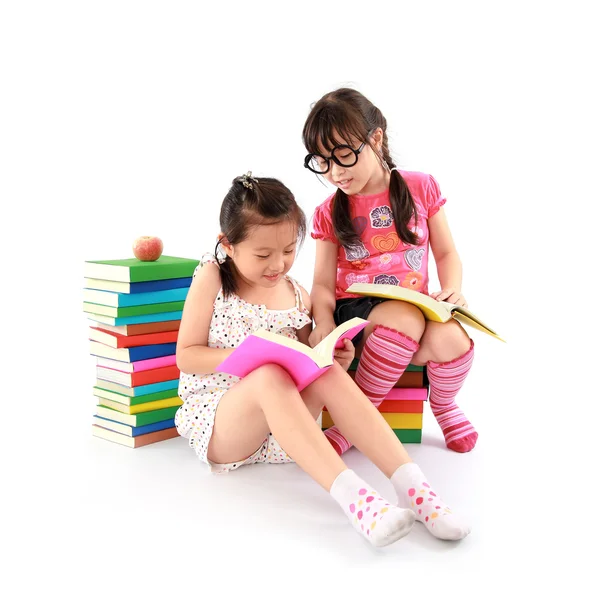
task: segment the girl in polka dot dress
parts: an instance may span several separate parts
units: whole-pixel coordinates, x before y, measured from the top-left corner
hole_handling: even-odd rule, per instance
[[[179,394],[184,402],[175,416],[177,429],[213,473],[225,473],[254,463],[289,463],[294,461],[337,501],[356,530],[375,546],[385,546],[408,534],[418,514],[433,535],[442,539],[460,539],[469,533],[469,527],[456,517],[434,492],[418,466],[412,462],[401,443],[374,406],[346,373],[355,353],[351,342],[336,352],[334,366],[299,393],[289,375],[277,365],[266,364],[242,379],[215,371],[220,363],[250,334],[260,328],[307,343],[312,327],[310,298],[306,291],[288,274],[306,230],[305,216],[288,188],[274,178],[253,178],[250,173],[235,179],[221,206],[219,239],[214,256],[205,256],[197,269],[185,303],[177,346],[177,364],[181,371]],[[325,404],[341,431],[390,478],[398,497],[397,506],[388,501],[347,467],[316,423]]]

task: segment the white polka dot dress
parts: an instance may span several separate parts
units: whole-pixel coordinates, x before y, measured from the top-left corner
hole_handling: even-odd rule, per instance
[[[178,410],[175,416],[175,424],[180,435],[189,439],[189,444],[195,451],[200,459],[208,464],[213,473],[222,473],[235,469],[245,464],[260,462],[272,463],[293,462],[270,434],[264,443],[253,455],[242,461],[225,465],[217,465],[207,460],[208,445],[212,434],[217,406],[223,396],[240,378],[223,373],[197,374],[188,374],[181,372],[178,392],[183,404]],[[285,276],[295,289],[296,303],[293,308],[282,310],[271,310],[262,305],[249,304],[234,293],[225,299],[221,288],[215,300],[208,338],[208,346],[212,348],[235,348],[250,334],[260,328],[297,340],[297,330],[312,322],[303,304],[301,293],[297,283],[291,277]],[[211,255],[204,257],[194,276],[199,268],[208,262],[216,263],[215,257]]]

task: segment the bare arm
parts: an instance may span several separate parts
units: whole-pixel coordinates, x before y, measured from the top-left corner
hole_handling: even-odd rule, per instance
[[[213,373],[216,368],[228,355],[232,353],[234,349],[217,349],[208,347],[208,334],[213,312],[214,301],[221,285],[218,266],[208,263],[199,270],[193,280],[185,302],[177,344],[176,355],[177,365],[181,372],[192,374],[197,373]]]
[[[299,341],[306,345],[310,345],[309,342],[309,336],[312,330],[312,322],[301,329],[297,333]],[[312,316],[312,304],[310,296],[306,290],[301,286],[299,286],[302,294],[302,300],[304,305],[309,312],[309,316],[313,317]]]
[[[430,295],[436,299],[467,306],[461,291],[462,283],[462,264],[454,243],[445,213],[442,207],[428,222],[430,233],[430,242],[433,255],[435,260],[438,277],[442,291]]]
[[[315,269],[311,294],[311,298],[313,305],[313,317],[317,326],[334,324],[333,315],[336,303],[335,292],[336,283],[338,246],[331,241],[317,240],[316,245],[316,250]]]
[[[344,342],[344,348],[334,350],[334,359],[347,371],[355,356],[355,349],[350,339],[346,339]],[[298,331],[299,341],[310,346],[309,337],[312,331],[312,324],[310,324]],[[307,292],[301,286],[303,301],[310,313],[311,310],[311,301]]]

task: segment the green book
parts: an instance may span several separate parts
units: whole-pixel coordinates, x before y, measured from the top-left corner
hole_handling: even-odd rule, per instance
[[[178,389],[176,388],[164,390],[138,396],[129,396],[94,386],[93,391],[94,395],[103,398],[131,406],[145,403],[174,397],[178,395]]]
[[[424,370],[424,366],[419,366],[411,364],[409,364],[405,370],[405,371],[420,372]],[[359,361],[359,359],[355,358],[352,362],[348,370],[351,371],[356,371],[358,367]]]
[[[393,429],[394,433],[402,443],[421,443],[422,439],[422,429]]]
[[[83,312],[118,318],[124,317],[136,316],[159,313],[166,313],[183,310],[184,301],[176,301],[174,302],[166,302],[155,304],[146,304],[142,305],[125,307],[126,306],[115,307],[87,302],[83,302]]]
[[[179,407],[171,407],[135,414],[126,414],[101,405],[96,407],[96,415],[108,419],[130,426],[137,427],[157,423],[164,420],[173,419]]]
[[[136,258],[100,261],[84,261],[84,277],[130,283],[189,277],[193,275],[195,269],[200,261],[195,259],[167,256],[162,255],[155,261],[141,261]]]
[[[394,433],[402,443],[421,443],[422,439],[422,429],[393,429]],[[321,430],[326,431],[326,427]]]

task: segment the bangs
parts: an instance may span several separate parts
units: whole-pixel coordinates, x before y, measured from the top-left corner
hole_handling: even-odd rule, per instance
[[[354,141],[366,142],[368,133],[364,126],[362,116],[353,110],[348,110],[349,107],[342,107],[332,102],[319,107],[315,106],[305,125],[303,133],[304,145],[309,153],[320,154],[323,149],[329,155],[334,147],[342,143],[353,145]]]
[[[260,214],[256,209],[244,208],[241,214],[243,219],[246,232],[258,227],[263,226],[275,225],[286,222],[295,228],[297,238],[298,246],[302,245],[305,239],[306,233],[306,221],[304,213],[297,205],[293,210],[282,213],[281,211],[275,211],[270,214]]]

